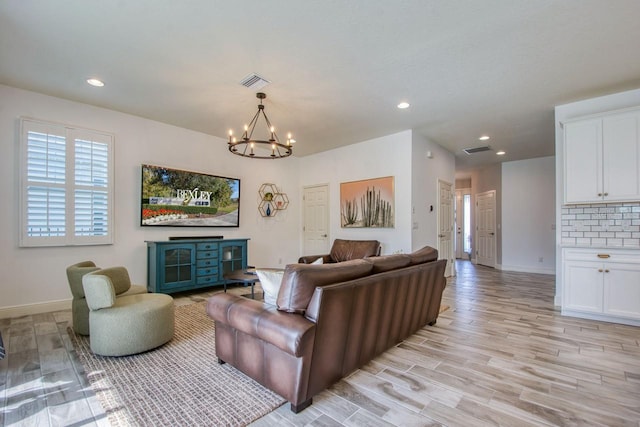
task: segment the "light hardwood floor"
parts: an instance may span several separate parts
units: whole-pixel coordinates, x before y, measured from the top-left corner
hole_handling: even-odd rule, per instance
[[[255,422],[254,426],[420,425],[475,426],[494,425],[517,426],[541,425],[640,426],[640,328],[561,316],[553,306],[554,276],[503,272],[458,261],[458,276],[448,283],[442,303],[451,307],[439,316],[437,326],[425,328],[316,397],[311,407],[295,416],[286,405]],[[107,425],[106,417],[90,389],[66,334],[70,312],[58,312],[34,316],[0,320],[0,327],[9,351],[7,359],[0,361],[0,425]],[[210,293],[177,298],[177,305],[205,299]]]

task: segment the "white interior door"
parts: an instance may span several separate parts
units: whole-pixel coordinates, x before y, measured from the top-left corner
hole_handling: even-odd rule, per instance
[[[454,198],[452,184],[444,181],[438,180],[438,204],[438,246],[439,258],[448,260],[445,272],[445,276],[449,277],[455,274],[454,268],[453,231],[454,212],[453,207]]]
[[[303,191],[303,206],[304,214],[303,237],[303,255],[308,255],[325,254],[329,252],[329,189],[328,185],[316,185],[318,186],[305,187]]]
[[[496,202],[495,198],[496,194],[495,190],[477,194],[476,211],[476,263],[495,268],[496,258]]]

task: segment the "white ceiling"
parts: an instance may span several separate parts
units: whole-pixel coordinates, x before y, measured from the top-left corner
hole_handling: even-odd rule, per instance
[[[225,138],[230,127],[239,130],[256,112],[255,92],[238,84],[243,77],[254,72],[272,81],[266,88],[266,112],[282,136],[291,130],[297,140],[295,155],[306,155],[411,128],[454,152],[459,172],[488,163],[554,155],[553,109],[555,105],[640,87],[640,1],[636,0],[403,0],[310,0],[144,0],[124,1],[70,0],[5,0],[0,2],[0,83],[125,112]],[[485,144],[477,137],[487,133],[492,151],[468,156],[461,149]],[[96,76],[107,82],[101,89],[88,86],[84,80]],[[406,111],[395,108],[404,99],[412,104]],[[507,150],[507,156],[495,156],[497,149]]]

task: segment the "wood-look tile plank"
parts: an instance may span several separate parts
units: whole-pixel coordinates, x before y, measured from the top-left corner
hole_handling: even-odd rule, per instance
[[[381,418],[379,418],[371,414],[364,410],[359,410],[353,415],[348,419],[344,423],[345,426],[360,427],[386,427],[394,425],[390,423]]]
[[[426,399],[410,389],[405,387],[399,386],[391,382],[380,376],[374,376],[362,371],[358,371],[349,377],[349,381],[353,384],[358,384],[358,388],[363,388],[368,391],[370,395],[381,395],[393,402],[393,404],[402,406],[411,410],[418,412],[424,408]]]
[[[529,427],[538,426],[539,423],[510,414],[489,406],[469,399],[463,398],[461,402],[457,405],[456,409],[461,411],[473,417],[493,425],[500,426],[508,426]]]
[[[600,408],[594,408],[578,403],[554,396],[547,395],[532,391],[524,390],[520,397],[522,401],[529,402],[565,413],[566,418],[585,425],[591,423],[605,426],[638,427],[638,420],[637,415],[633,414],[631,419],[625,417],[626,413],[622,414],[616,413],[616,408],[607,409],[601,412]]]
[[[436,401],[431,401],[421,413],[428,417],[447,426],[472,426],[476,427],[493,426],[493,424],[470,415],[467,413],[456,408],[451,408]]]
[[[403,373],[387,369],[377,376],[387,380],[395,386],[409,390],[416,395],[417,400],[424,401],[436,400],[450,407],[454,407],[458,404],[462,397],[462,393],[457,391],[453,391],[435,384],[426,381],[422,378],[410,373]]]

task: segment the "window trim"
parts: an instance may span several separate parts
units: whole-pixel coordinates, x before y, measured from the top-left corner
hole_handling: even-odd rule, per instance
[[[115,136],[110,133],[26,117],[19,117],[19,149],[20,153],[19,176],[20,185],[19,198],[19,247],[26,247],[71,246],[98,245],[109,245],[114,243],[115,228],[114,211],[114,144]],[[27,192],[28,188],[33,182],[28,180],[28,132],[56,133],[65,137],[65,236],[29,236],[27,229],[28,223],[28,201]],[[75,159],[76,139],[86,140],[88,136],[92,142],[106,143],[107,147],[107,184],[105,188],[107,195],[107,231],[105,236],[76,236],[75,225],[75,190],[86,190],[88,186],[75,183]]]

